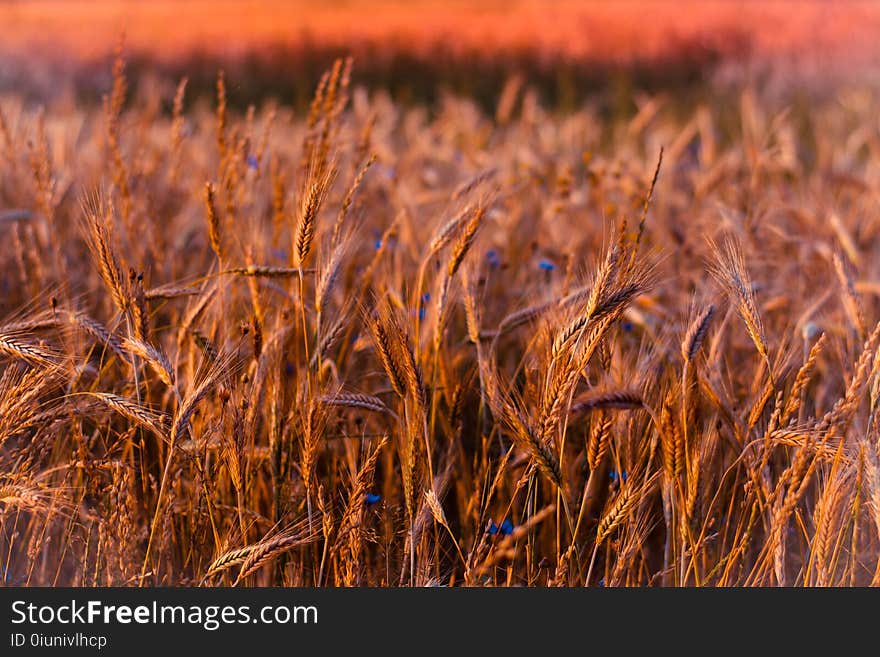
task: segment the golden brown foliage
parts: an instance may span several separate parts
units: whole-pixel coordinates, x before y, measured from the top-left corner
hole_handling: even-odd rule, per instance
[[[0,554],[10,581],[21,584],[486,585],[876,585],[880,576],[880,357],[880,285],[872,259],[880,233],[875,204],[876,101],[867,93],[802,114],[780,111],[768,91],[745,90],[740,104],[690,104],[608,120],[591,104],[563,118],[547,112],[524,81],[512,85],[494,121],[466,100],[446,98],[432,116],[351,87],[351,61],[342,59],[322,78],[309,117],[299,118],[278,105],[236,114],[232,80],[219,77],[216,111],[183,108],[184,84],[168,87],[170,117],[124,102],[131,86],[119,59],[104,112],[91,113],[64,106],[36,114],[4,99],[0,175],[0,318],[0,524]]]

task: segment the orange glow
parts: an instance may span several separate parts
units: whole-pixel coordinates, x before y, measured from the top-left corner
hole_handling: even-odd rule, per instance
[[[7,52],[71,55],[85,59],[103,55],[113,48],[124,28],[128,49],[167,60],[196,50],[214,54],[233,54],[279,45],[295,45],[307,39],[325,45],[381,44],[418,51],[442,44],[454,50],[477,50],[490,53],[526,47],[546,56],[581,57],[614,61],[662,56],[684,43],[698,42],[723,51],[735,48],[730,35],[747,36],[753,52],[760,56],[828,56],[846,53],[876,54],[880,23],[880,3],[812,0],[727,2],[639,0],[617,2],[561,0],[484,0],[476,3],[459,0],[332,0],[327,2],[246,0],[36,0],[0,4],[0,48]]]

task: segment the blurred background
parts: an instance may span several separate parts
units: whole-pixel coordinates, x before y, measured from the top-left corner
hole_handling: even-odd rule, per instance
[[[432,101],[446,91],[467,95],[492,108],[507,82],[520,79],[535,89],[547,105],[563,109],[579,104],[586,96],[602,96],[609,103],[627,103],[634,90],[706,93],[706,82],[738,82],[745,78],[769,79],[783,92],[820,93],[830,80],[839,85],[841,78],[869,79],[880,54],[880,3],[843,0],[481,0],[0,0],[0,93],[13,91],[39,103],[57,99],[96,100],[109,88],[112,55],[123,34],[130,71],[141,80],[148,77],[171,82],[185,73],[190,79],[190,93],[211,92],[218,68],[225,69],[230,85],[230,102],[242,106],[269,96],[304,107],[321,72],[340,54],[354,54],[356,83],[389,90],[398,101]]]

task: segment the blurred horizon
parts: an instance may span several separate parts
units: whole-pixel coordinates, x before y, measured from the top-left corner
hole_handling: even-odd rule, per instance
[[[595,0],[538,1],[338,0],[328,2],[252,0],[0,0],[0,92],[23,92],[34,101],[46,101],[59,93],[73,91],[80,99],[99,96],[106,89],[110,59],[124,33],[124,51],[135,72],[154,72],[164,79],[189,75],[195,93],[208,91],[219,67],[228,70],[236,103],[274,97],[301,104],[306,101],[320,74],[336,56],[353,54],[357,81],[371,88],[384,88],[403,100],[434,101],[442,88],[487,104],[497,98],[507,79],[517,76],[538,89],[545,101],[563,106],[578,102],[586,93],[613,85],[650,91],[693,87],[720,70],[742,75],[772,71],[791,81],[818,86],[830,77],[855,76],[865,80],[864,71],[880,61],[880,4],[855,0],[734,0],[700,1],[627,0],[612,3]]]

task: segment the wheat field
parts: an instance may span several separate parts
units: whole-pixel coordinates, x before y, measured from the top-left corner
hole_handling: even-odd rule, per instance
[[[102,108],[61,100],[38,110],[12,94],[0,98],[0,562],[7,585],[250,586],[842,586],[880,584],[880,322],[880,272],[874,256],[880,243],[877,98],[855,87],[805,104],[787,103],[762,86],[744,86],[730,97],[679,103],[667,95],[643,96],[634,115],[616,118],[589,101],[574,113],[555,113],[519,78],[512,78],[491,112],[451,95],[429,111],[359,87],[351,60],[340,60],[321,78],[307,116],[272,101],[239,112],[228,101],[230,81],[220,74],[211,101],[188,102],[186,80],[168,94],[129,78],[120,56]]]

